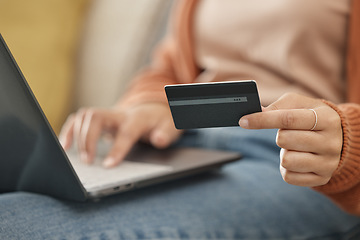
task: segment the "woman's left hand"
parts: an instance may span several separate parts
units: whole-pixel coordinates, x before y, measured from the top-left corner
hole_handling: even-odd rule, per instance
[[[249,129],[270,129],[275,128],[279,129],[276,141],[277,145],[281,148],[280,157],[280,171],[284,180],[288,183],[294,185],[311,187],[324,185],[328,182],[337,168],[340,160],[343,142],[343,136],[340,116],[335,110],[319,99],[315,99],[292,93],[284,95],[276,101],[267,107],[263,108],[263,112],[256,113],[244,116],[240,119],[239,124],[241,127]]]

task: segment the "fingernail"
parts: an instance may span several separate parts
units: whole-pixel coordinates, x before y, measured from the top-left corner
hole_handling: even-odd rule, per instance
[[[63,148],[65,149],[67,146],[66,138],[62,137],[60,137],[59,140],[60,143]]]
[[[65,148],[65,143],[64,139],[59,138],[60,145],[64,148]]]
[[[105,159],[103,163],[103,165],[105,168],[109,168],[113,166],[115,163],[115,159],[111,157],[109,157]]]
[[[162,133],[164,132],[157,131],[159,132],[155,132],[151,140],[152,144],[158,147],[162,147],[165,146],[168,140],[166,134]]]
[[[83,152],[81,152],[80,157],[81,161],[85,163],[88,163],[88,157],[87,153]]]
[[[247,118],[241,118],[239,122],[239,125],[244,128],[248,128],[249,126],[249,122]]]

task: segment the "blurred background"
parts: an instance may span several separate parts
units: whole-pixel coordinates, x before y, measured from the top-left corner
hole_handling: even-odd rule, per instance
[[[166,31],[168,14],[173,1],[166,0],[25,0],[0,0],[0,31],[56,133],[58,134],[64,121],[69,114],[79,108],[92,106],[105,107],[111,106],[123,93],[129,81],[149,60],[153,48]]]

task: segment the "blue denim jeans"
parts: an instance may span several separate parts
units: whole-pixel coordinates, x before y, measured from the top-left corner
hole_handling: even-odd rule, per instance
[[[162,184],[106,198],[96,202],[80,203],[60,200],[46,196],[22,192],[7,193],[0,195],[0,239],[250,239],[360,239],[360,218],[346,214],[324,196],[308,188],[293,186],[284,182],[279,172],[279,149],[275,143],[276,130],[245,130],[238,127],[232,128],[219,128],[190,131],[176,144],[181,145],[240,151],[245,157],[240,161],[226,165],[221,171],[192,177]]]

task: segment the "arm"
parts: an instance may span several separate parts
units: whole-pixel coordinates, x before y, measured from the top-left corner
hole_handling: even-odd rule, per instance
[[[190,83],[194,81],[200,71],[195,62],[193,40],[192,32],[194,11],[198,1],[177,1],[172,15],[170,27],[167,36],[159,46],[155,52],[152,64],[134,79],[128,90],[126,95],[120,100],[117,106],[126,107],[146,102],[157,102],[166,103],[166,99],[164,90],[164,86],[168,84],[183,83]]]
[[[152,64],[144,70],[132,81],[130,86],[124,97],[120,99],[117,106],[126,107],[147,102],[157,102],[166,103],[166,98],[164,90],[164,86],[168,84],[175,84],[179,81],[175,73],[174,69],[174,65],[177,64],[176,61],[175,51],[176,46],[175,42],[171,36],[168,36],[162,43],[155,52]]]

